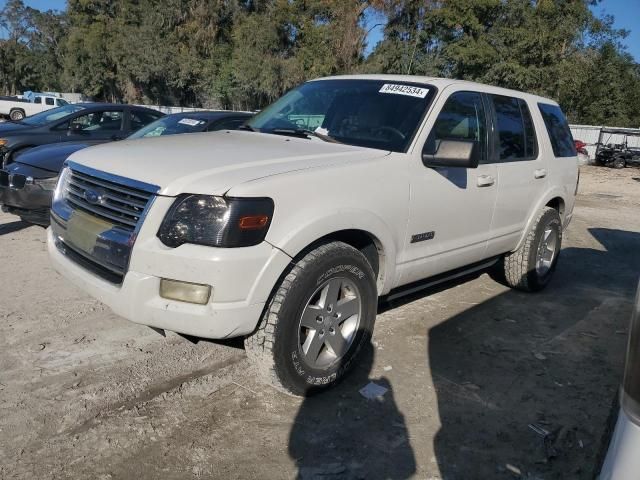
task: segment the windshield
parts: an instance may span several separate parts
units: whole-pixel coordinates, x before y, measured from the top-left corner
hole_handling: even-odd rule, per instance
[[[207,121],[202,119],[190,117],[187,113],[183,115],[172,115],[161,118],[151,123],[129,136],[128,139],[134,139],[152,137],[163,136],[177,134],[201,132],[206,128]]]
[[[67,105],[42,112],[25,118],[21,122],[28,125],[37,126],[44,125],[72,114],[84,109],[84,107],[76,104],[77,105]]]
[[[306,130],[330,137],[334,140],[347,144],[400,152],[405,152],[418,128],[435,89],[429,85],[377,80],[320,80],[306,83],[289,92],[246,123],[252,128],[264,133],[300,133]]]

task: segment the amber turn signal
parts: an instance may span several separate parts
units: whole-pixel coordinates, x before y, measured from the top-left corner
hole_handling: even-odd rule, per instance
[[[267,215],[255,215],[253,216],[244,216],[240,218],[239,223],[239,228],[242,230],[255,230],[264,228],[268,224],[269,218]]]

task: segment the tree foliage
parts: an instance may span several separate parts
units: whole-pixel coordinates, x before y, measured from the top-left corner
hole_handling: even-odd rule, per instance
[[[76,91],[100,100],[248,109],[262,108],[298,83],[319,76],[357,72],[396,73],[461,78],[532,92],[557,99],[573,122],[640,127],[640,69],[620,44],[627,33],[614,28],[612,17],[596,17],[590,9],[598,0],[118,0],[68,0],[65,12],[41,12],[24,5],[23,0],[9,0],[0,12],[0,91],[13,94],[27,89]],[[366,56],[368,31],[376,20],[385,25],[382,40]]]

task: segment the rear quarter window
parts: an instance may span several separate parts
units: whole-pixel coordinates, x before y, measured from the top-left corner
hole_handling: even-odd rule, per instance
[[[562,111],[558,106],[548,104],[538,103],[538,107],[543,118],[549,137],[555,157],[571,157],[576,156],[576,149],[568,123]]]

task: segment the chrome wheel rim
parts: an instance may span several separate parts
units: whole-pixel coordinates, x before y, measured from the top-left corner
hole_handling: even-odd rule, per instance
[[[316,289],[307,302],[300,318],[298,332],[298,345],[303,358],[310,367],[318,369],[325,369],[334,365],[346,355],[354,341],[361,320],[362,304],[360,291],[354,283],[347,278],[340,277],[327,280]]]
[[[557,231],[551,225],[547,225],[545,229],[538,249],[536,263],[536,270],[539,276],[544,276],[550,271],[557,253],[558,246],[559,244]]]

